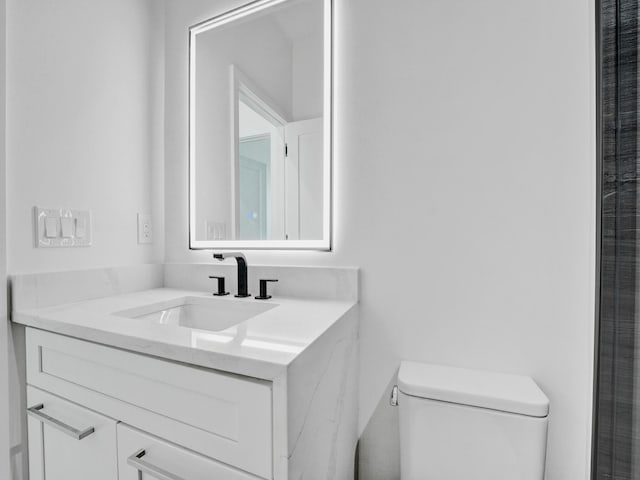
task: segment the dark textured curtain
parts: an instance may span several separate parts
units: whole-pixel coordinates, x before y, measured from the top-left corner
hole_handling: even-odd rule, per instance
[[[639,138],[638,125],[638,0],[600,0],[598,10],[599,125],[601,233],[600,291],[597,356],[594,437],[593,480],[615,479],[622,480],[640,479],[640,460],[636,451],[640,437],[640,404],[637,390],[640,360],[636,350],[638,330],[639,287],[638,276],[638,206],[639,170],[638,145]]]

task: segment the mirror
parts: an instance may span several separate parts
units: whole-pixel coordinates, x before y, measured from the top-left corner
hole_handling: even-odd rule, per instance
[[[331,0],[260,0],[194,26],[190,30],[189,198],[190,212],[190,248],[301,249],[330,250],[331,198]]]

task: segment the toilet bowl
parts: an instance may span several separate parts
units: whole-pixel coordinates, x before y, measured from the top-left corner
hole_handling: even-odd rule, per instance
[[[402,361],[398,376],[400,426],[401,480],[540,480],[544,479],[549,402],[548,398],[530,377]]]

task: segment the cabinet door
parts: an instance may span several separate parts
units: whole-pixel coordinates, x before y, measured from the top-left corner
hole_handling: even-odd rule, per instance
[[[28,432],[30,480],[117,480],[117,452],[116,421],[103,416],[33,387],[27,387],[28,413]]]
[[[212,480],[216,479],[225,480],[260,480],[259,478],[242,471],[220,463],[214,460],[195,453],[121,423],[117,425],[118,445],[119,480]]]

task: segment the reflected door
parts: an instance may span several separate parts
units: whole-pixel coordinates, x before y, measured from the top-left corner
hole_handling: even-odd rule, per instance
[[[240,191],[239,200],[240,213],[239,218],[239,235],[241,240],[264,240],[270,238],[268,229],[270,208],[269,202],[270,194],[270,183],[271,143],[268,135],[242,139],[239,143],[239,166],[240,172],[239,187]]]

